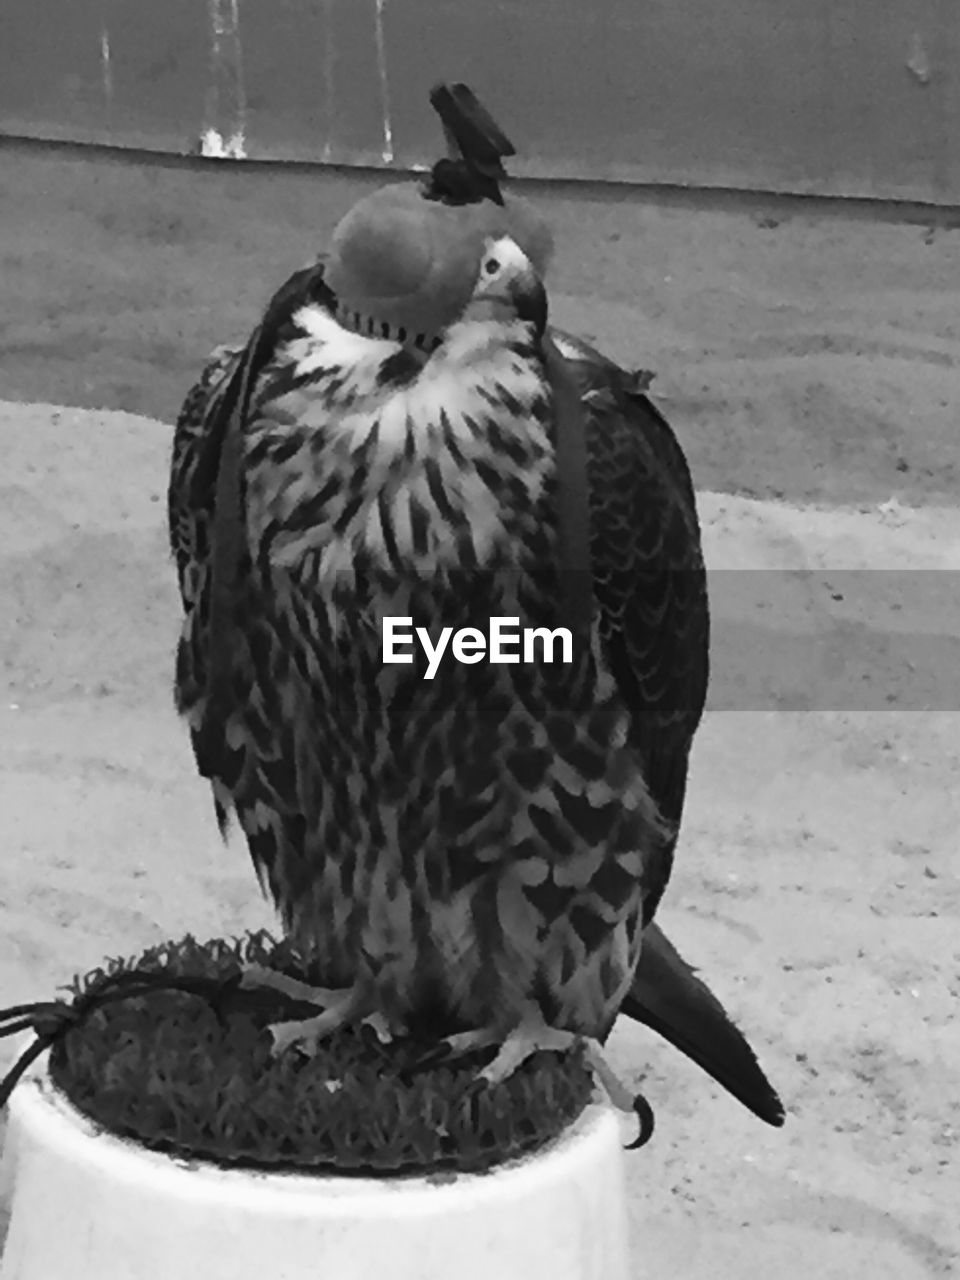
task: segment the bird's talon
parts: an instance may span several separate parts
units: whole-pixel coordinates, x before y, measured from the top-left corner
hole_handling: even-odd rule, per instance
[[[318,1037],[309,1031],[305,1031],[299,1023],[272,1023],[267,1028],[271,1037],[271,1056],[276,1058],[294,1048],[298,1050],[306,1057],[313,1057],[317,1052]]]
[[[649,1103],[643,1095],[638,1094],[633,1098],[632,1109],[639,1121],[639,1131],[637,1137],[630,1143],[626,1144],[624,1150],[637,1150],[645,1146],[652,1136],[655,1128],[655,1118],[653,1110]]]
[[[440,1066],[449,1061],[455,1056],[450,1046],[443,1042],[415,1054],[410,1064],[410,1070],[415,1072]]]
[[[485,1074],[481,1073],[473,1077],[463,1090],[463,1096],[468,1099],[474,1098],[480,1095],[484,1090],[495,1087],[494,1085]]]
[[[396,1036],[393,1028],[387,1018],[381,1014],[375,1012],[364,1019],[361,1024],[361,1032],[365,1035],[371,1032],[378,1045],[385,1046],[394,1043]]]

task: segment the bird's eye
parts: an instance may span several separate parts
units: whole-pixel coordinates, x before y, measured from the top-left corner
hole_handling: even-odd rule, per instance
[[[500,263],[496,258],[490,257],[485,262],[483,268],[484,272],[489,276],[495,275],[500,269]]]

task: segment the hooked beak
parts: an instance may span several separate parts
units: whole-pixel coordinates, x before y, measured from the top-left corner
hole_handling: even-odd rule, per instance
[[[548,304],[545,286],[530,263],[525,264],[480,286],[474,300],[482,300],[505,307],[520,319],[533,325],[538,339],[544,332],[547,324]]]
[[[545,285],[531,268],[529,279],[519,279],[514,282],[514,304],[519,318],[533,325],[537,338],[542,337],[546,329],[548,314],[548,303]]]
[[[486,241],[473,298],[510,311],[519,319],[532,325],[538,338],[542,337],[546,329],[548,309],[546,289],[537,271],[520,247],[508,235]]]

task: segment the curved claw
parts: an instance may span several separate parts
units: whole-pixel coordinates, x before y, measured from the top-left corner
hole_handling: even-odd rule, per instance
[[[649,1103],[643,1095],[637,1094],[633,1100],[632,1108],[639,1120],[639,1131],[635,1140],[625,1146],[624,1150],[637,1150],[645,1146],[652,1136],[655,1128],[655,1118],[653,1110]]]

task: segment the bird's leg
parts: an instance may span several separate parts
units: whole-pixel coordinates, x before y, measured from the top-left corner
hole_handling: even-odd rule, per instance
[[[628,1113],[636,1112],[637,1095],[633,1094],[611,1067],[598,1041],[594,1039],[582,1038],[586,1060],[595,1077],[604,1089],[613,1105],[619,1110]]]
[[[443,1045],[454,1055],[459,1056],[499,1043],[499,1050],[491,1063],[477,1074],[476,1085],[494,1086],[512,1076],[528,1058],[538,1051],[564,1052],[579,1044],[583,1046],[586,1061],[596,1079],[618,1110],[638,1117],[640,1124],[639,1136],[630,1146],[635,1149],[645,1144],[653,1133],[654,1119],[652,1110],[642,1095],[633,1094],[620,1079],[608,1062],[598,1041],[573,1032],[550,1027],[544,1020],[538,1008],[530,1006],[520,1021],[504,1038],[492,1029],[483,1029],[456,1034],[446,1038]]]
[[[449,1035],[440,1042],[444,1058],[448,1059],[466,1056],[475,1052],[501,1043],[502,1038],[493,1028],[483,1028]]]
[[[358,986],[342,989],[317,987],[263,966],[251,965],[246,968],[241,977],[241,987],[248,989],[267,989],[276,991],[294,1000],[317,1007],[323,1011],[313,1017],[301,1020],[288,1020],[272,1024],[268,1028],[273,1039],[272,1051],[275,1057],[293,1046],[310,1056],[314,1054],[320,1041],[345,1026],[353,1024],[370,1026],[381,1043],[390,1043],[395,1032],[382,1013],[370,1009],[366,991]]]
[[[244,968],[240,982],[241,988],[275,990],[291,999],[322,1008],[327,1008],[349,993],[349,989],[337,989],[314,986],[264,966],[253,964]]]
[[[272,1054],[278,1056],[291,1048],[297,1048],[310,1058],[316,1053],[319,1042],[354,1021],[360,1021],[356,1017],[358,1002],[356,993],[352,990],[342,994],[340,999],[332,1004],[321,1013],[305,1020],[291,1020],[270,1024],[268,1029],[273,1039]]]
[[[562,1053],[574,1047],[580,1038],[574,1033],[549,1027],[538,1014],[527,1017],[501,1041],[499,1050],[491,1063],[479,1073],[477,1079],[491,1085],[500,1083],[514,1074],[525,1061],[535,1053],[542,1050]]]

